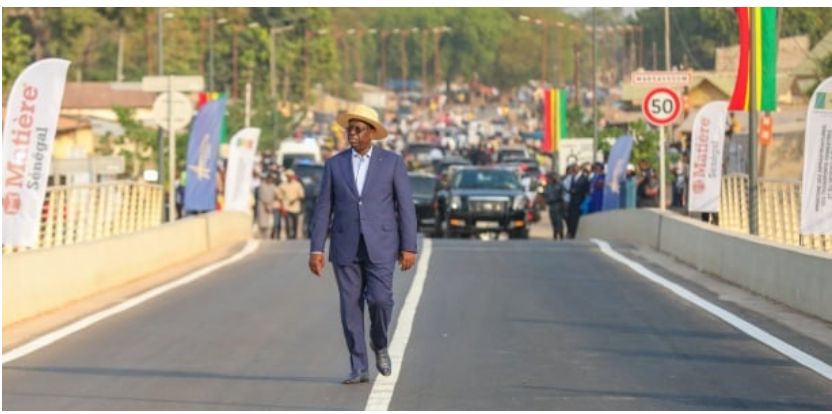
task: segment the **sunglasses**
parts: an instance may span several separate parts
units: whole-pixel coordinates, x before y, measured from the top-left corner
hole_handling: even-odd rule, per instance
[[[364,126],[356,124],[357,125],[348,125],[345,129],[348,134],[351,134],[360,135],[369,130],[373,128],[365,126]]]

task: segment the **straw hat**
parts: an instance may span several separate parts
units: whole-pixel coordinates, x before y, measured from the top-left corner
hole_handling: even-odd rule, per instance
[[[288,177],[295,177],[296,175],[296,174],[292,169],[288,169],[283,173]]]
[[[379,120],[377,110],[365,105],[360,104],[355,106],[351,109],[337,116],[336,122],[342,127],[346,129],[350,120],[355,119],[365,122],[371,125],[375,128],[376,132],[374,139],[379,140],[387,137],[387,131]]]

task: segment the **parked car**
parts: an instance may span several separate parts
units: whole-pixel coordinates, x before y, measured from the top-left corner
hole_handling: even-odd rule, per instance
[[[410,180],[411,188],[417,216],[418,230],[427,234],[433,235],[438,231],[437,220],[437,215],[438,203],[437,198],[438,192],[441,188],[441,183],[437,177],[430,174],[419,172],[410,172],[408,175]]]
[[[440,146],[431,143],[423,142],[413,142],[408,144],[403,152],[403,158],[407,166],[410,171],[433,167],[432,166],[434,161],[445,157],[445,150]]]
[[[317,184],[319,186],[319,181],[323,175],[324,167],[322,163],[309,162],[303,159],[301,162],[295,162],[292,168],[303,185],[305,190],[306,194],[311,194]]]
[[[542,197],[542,190],[545,185],[545,172],[539,165],[535,159],[530,158],[526,159],[515,159],[495,165],[495,166],[506,168],[513,171],[517,174],[529,200],[529,215],[528,220],[533,223],[539,222],[541,218],[541,211],[546,210],[546,205]]]
[[[531,154],[529,152],[525,147],[521,146],[506,146],[498,149],[494,161],[498,163],[508,162],[513,160],[522,159],[527,159],[531,158]]]
[[[450,179],[448,187],[439,193],[439,210],[441,214],[440,226],[444,237],[469,237],[473,235],[495,238],[501,233],[508,233],[509,238],[529,238],[529,230],[527,216],[529,201],[515,173],[505,168],[470,166],[472,167],[459,167]]]
[[[453,156],[451,157],[446,157],[438,161],[434,165],[434,173],[441,181],[446,182],[450,175],[449,173],[451,166],[467,166],[472,165],[469,159]]]

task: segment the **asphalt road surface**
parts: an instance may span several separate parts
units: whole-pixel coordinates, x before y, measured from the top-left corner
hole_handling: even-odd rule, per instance
[[[336,285],[328,262],[324,278],[314,278],[307,269],[308,241],[265,241],[249,256],[9,362],[4,348],[3,383],[3,410],[362,410],[366,408],[398,410],[832,410],[832,381],[759,340],[648,279],[603,252],[590,241],[550,241],[546,228],[532,240],[496,241],[421,239],[417,269],[395,275],[394,345],[402,347],[393,377],[380,377],[373,367],[370,384],[341,385],[350,368],[339,321]],[[828,365],[832,360],[829,324],[814,320],[816,336],[742,305],[682,275],[691,271],[644,254],[639,247],[612,243],[616,251],[678,285]]]

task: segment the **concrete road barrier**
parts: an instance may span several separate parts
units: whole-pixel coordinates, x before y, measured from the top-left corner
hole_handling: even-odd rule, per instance
[[[652,209],[636,209],[598,213],[582,216],[577,237],[582,239],[595,238],[620,241],[641,245],[648,245],[702,271],[719,277],[761,295],[822,319],[832,322],[832,255],[807,249],[770,242],[760,238],[730,231],[674,213]]]
[[[191,217],[137,232],[79,244],[49,248],[4,255],[3,260],[3,328],[83,299],[152,274],[173,265],[184,262],[210,250],[250,239],[252,218],[250,214],[235,212],[217,212]]]

